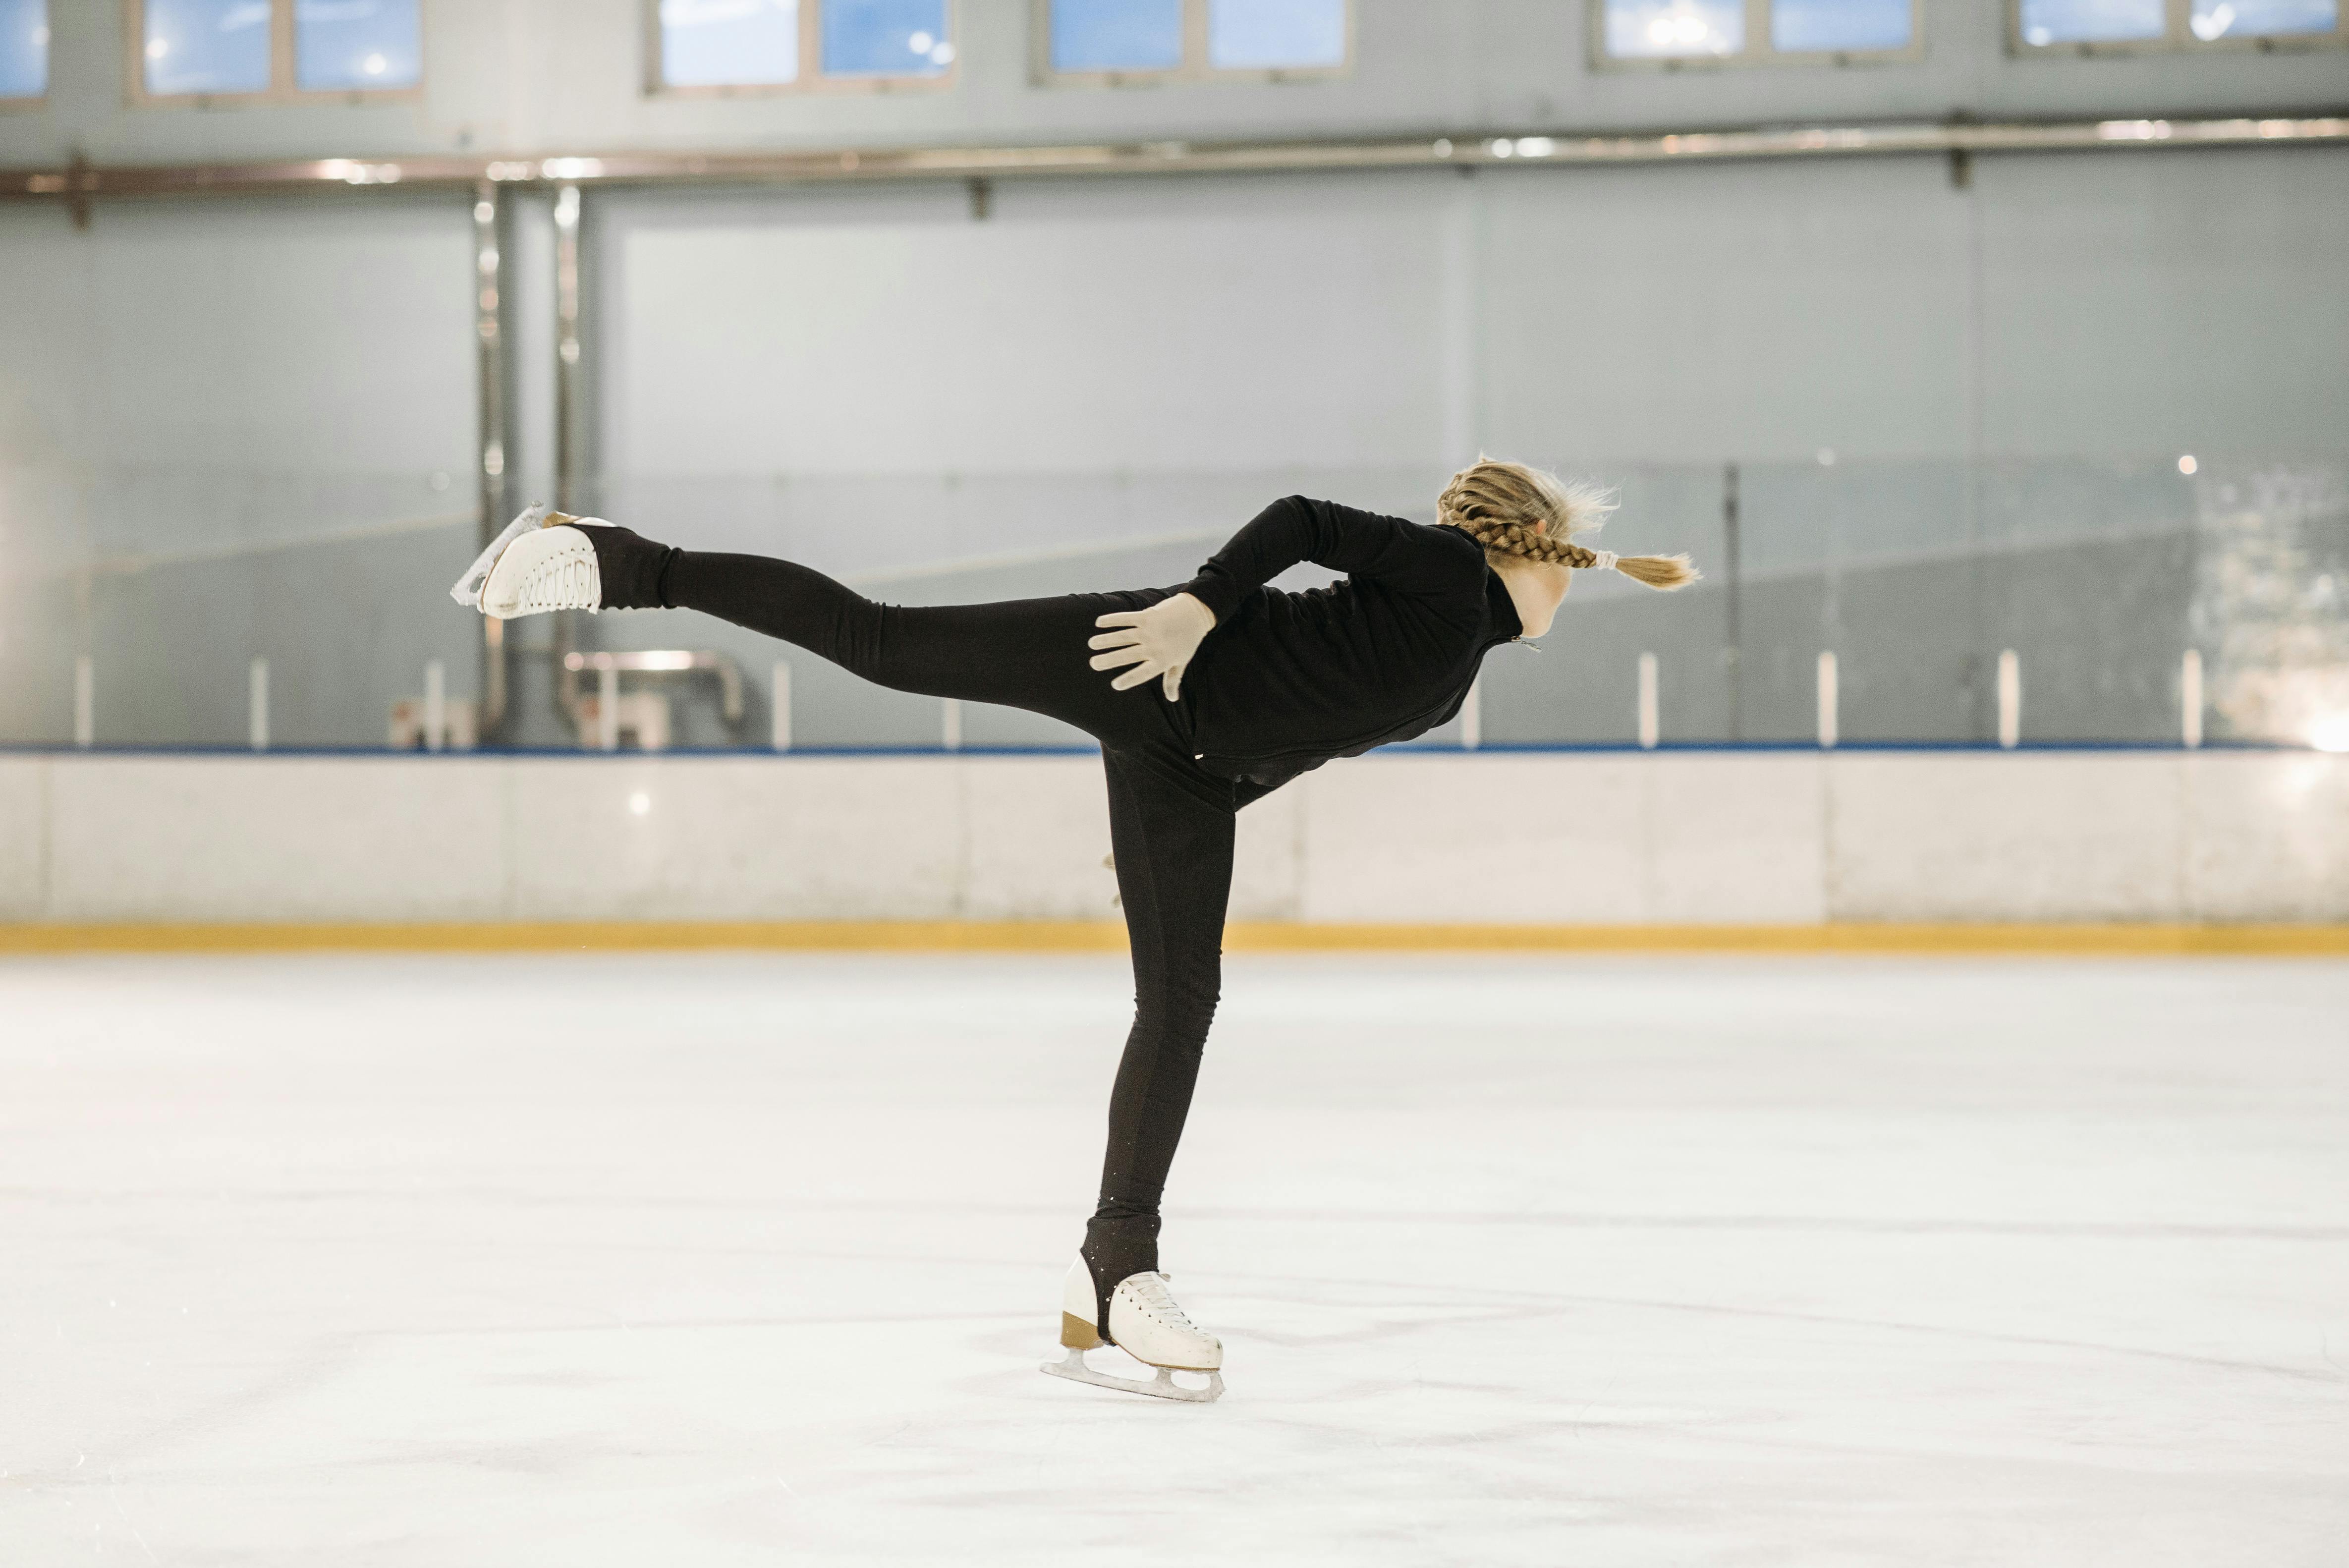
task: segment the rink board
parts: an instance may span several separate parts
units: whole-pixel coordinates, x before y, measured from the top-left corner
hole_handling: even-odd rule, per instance
[[[2349,921],[2349,758],[2305,752],[1666,752],[1399,754],[1331,765],[1243,811],[1232,908],[1236,945],[1433,945],[1462,927],[1502,928],[1534,944],[1969,946],[1983,925],[2164,928],[2095,943],[2178,944],[2204,925],[2323,926]],[[317,927],[322,943],[369,944],[349,928],[413,927],[416,945],[660,944],[662,927],[697,944],[1028,947],[1115,944],[1115,889],[1098,761],[1083,755],[459,757],[66,754],[0,757],[0,923],[62,929],[191,926]]]

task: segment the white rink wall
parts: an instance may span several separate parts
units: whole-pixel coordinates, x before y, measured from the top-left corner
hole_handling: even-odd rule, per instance
[[[2289,752],[1669,752],[1398,754],[1330,765],[1243,812],[1234,919],[1304,923],[1799,925],[1828,922],[2330,922],[2349,919],[2349,758]],[[1098,762],[1089,756],[266,757],[40,754],[0,758],[0,920],[28,923],[1102,920],[1115,917]]]

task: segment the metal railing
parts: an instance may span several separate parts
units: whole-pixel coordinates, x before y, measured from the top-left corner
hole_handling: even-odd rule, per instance
[[[250,196],[331,189],[474,191],[483,184],[514,187],[781,184],[1431,169],[1550,167],[1925,155],[1961,159],[2004,153],[2329,144],[2349,140],[2349,112],[2302,116],[2252,115],[2112,119],[1986,123],[1963,119],[1616,132],[1464,129],[1418,136],[1243,141],[1168,139],[1032,145],[825,148],[756,151],[631,150],[554,155],[406,155],[186,164],[102,165],[78,160],[58,167],[0,169],[0,200],[54,201],[85,219],[95,201],[147,197]]]

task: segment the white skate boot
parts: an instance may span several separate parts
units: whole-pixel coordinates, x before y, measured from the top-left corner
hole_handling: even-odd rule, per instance
[[[1105,1343],[1096,1326],[1094,1282],[1081,1255],[1064,1277],[1061,1343],[1068,1353],[1063,1362],[1042,1364],[1046,1373],[1092,1385],[1189,1402],[1211,1402],[1223,1394],[1221,1343],[1192,1324],[1168,1290],[1168,1274],[1138,1272],[1118,1284],[1111,1299],[1107,1342],[1157,1370],[1150,1382],[1098,1372],[1085,1365],[1084,1353]],[[1206,1374],[1205,1386],[1177,1384],[1173,1377],[1176,1370]]]
[[[451,589],[451,598],[502,620],[565,609],[601,610],[603,603],[595,551],[582,527],[609,527],[602,519],[574,518],[534,504],[513,521]]]

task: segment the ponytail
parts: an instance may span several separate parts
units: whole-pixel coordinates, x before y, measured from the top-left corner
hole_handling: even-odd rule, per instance
[[[1564,565],[1576,570],[1611,570],[1651,588],[1669,591],[1687,585],[1700,576],[1686,554],[1621,556],[1573,542],[1573,533],[1598,530],[1617,506],[1611,493],[1589,483],[1562,481],[1541,469],[1481,457],[1476,463],[1454,475],[1438,500],[1439,523],[1465,531],[1489,552]]]

